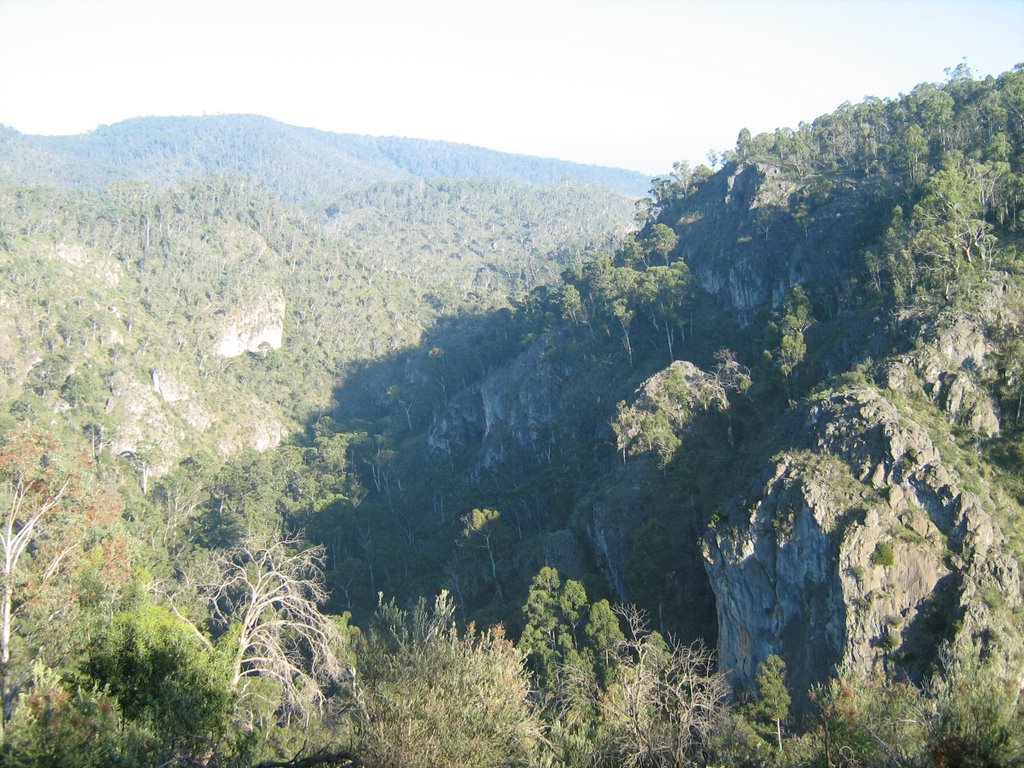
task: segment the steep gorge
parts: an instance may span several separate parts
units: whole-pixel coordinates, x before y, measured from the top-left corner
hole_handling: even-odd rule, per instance
[[[718,169],[677,167],[640,204],[639,230],[630,233],[631,200],[586,186],[539,189],[502,180],[411,179],[324,190],[322,177],[305,180],[319,190],[303,213],[284,204],[291,192],[236,178],[206,178],[161,189],[123,180],[98,195],[12,186],[0,190],[0,240],[8,283],[1,291],[0,346],[6,423],[37,419],[82,441],[121,478],[144,477],[131,502],[160,525],[177,483],[195,483],[197,497],[180,529],[196,548],[231,545],[247,528],[292,530],[323,546],[334,610],[365,619],[387,594],[406,604],[445,588],[458,597],[465,618],[520,628],[530,579],[545,565],[585,585],[591,597],[640,604],[660,632],[717,644],[720,664],[745,688],[769,654],[781,656],[799,695],[844,667],[922,680],[946,642],[971,641],[998,650],[1020,625],[1020,416],[1023,387],[1020,179],[1024,176],[1020,72],[989,81],[924,87],[897,101],[846,107],[798,130],[744,138]],[[945,96],[956,106],[942,125],[928,122],[928,103]],[[76,157],[88,161],[96,139],[132,129],[130,124],[80,143]],[[921,126],[925,150],[908,149],[913,124]]]
[[[721,665],[741,688],[751,688],[759,664],[774,653],[787,662],[790,686],[800,696],[841,669],[922,681],[935,669],[946,644],[974,644],[985,653],[1012,653],[1021,615],[1021,497],[1012,458],[1019,434],[1020,349],[1014,344],[1024,320],[1013,194],[1005,175],[1020,158],[1021,126],[989,126],[977,114],[986,100],[1019,99],[1016,74],[983,85],[954,80],[943,90],[922,87],[899,102],[853,106],[802,128],[748,139],[718,172],[678,168],[671,179],[656,179],[647,224],[609,262],[576,271],[547,311],[562,314],[550,333],[455,397],[434,423],[428,445],[445,452],[457,443],[470,486],[486,487],[479,472],[541,473],[552,461],[568,474],[581,469],[563,462],[565,444],[590,439],[592,467],[571,487],[571,514],[558,517],[586,546],[589,563],[614,598],[642,603],[664,629],[717,641]],[[961,144],[953,146],[937,126],[921,123],[933,142],[927,168],[908,148],[907,116],[952,93]],[[859,119],[865,135],[875,132],[887,143],[837,146],[825,138]],[[681,315],[661,287],[669,278],[692,284]],[[1016,143],[1009,165],[985,142],[1001,130]],[[665,369],[659,340],[675,334],[677,360]],[[669,250],[658,250],[653,229],[663,224],[677,237]],[[982,189],[1003,190],[1008,208],[982,205]],[[958,243],[953,220],[980,233],[980,239]],[[952,200],[965,189],[976,199],[955,214]]]

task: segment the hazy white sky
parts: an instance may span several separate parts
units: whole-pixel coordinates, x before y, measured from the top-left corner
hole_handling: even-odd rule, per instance
[[[796,124],[865,96],[893,97],[924,81],[938,81],[965,57],[976,74],[997,74],[1024,60],[1024,0],[717,0],[90,0],[0,0],[0,122],[25,133],[73,134],[135,116],[246,112],[331,131],[441,139],[510,151],[664,173],[675,160],[702,162],[708,150],[731,148],[741,127],[757,132]]]

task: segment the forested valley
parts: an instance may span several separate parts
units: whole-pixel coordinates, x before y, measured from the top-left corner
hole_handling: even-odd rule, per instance
[[[897,98],[848,104],[792,129],[740,134],[735,147],[647,182],[640,175],[432,142],[323,134],[251,116],[136,119],[77,137],[33,137],[0,127],[0,701],[0,762],[12,766],[330,766],[628,766],[1010,766],[1024,764],[1024,340],[1024,68],[980,80],[962,66]]]

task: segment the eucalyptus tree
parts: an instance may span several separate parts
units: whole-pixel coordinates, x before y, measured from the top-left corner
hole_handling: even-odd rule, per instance
[[[0,699],[3,705],[0,732],[10,719],[18,695],[31,678],[31,664],[46,644],[45,640],[76,604],[80,595],[68,577],[96,544],[102,545],[103,532],[120,516],[121,501],[105,488],[92,482],[89,459],[64,449],[56,437],[31,427],[20,427],[0,437],[0,603]],[[29,654],[21,637],[32,614],[37,613],[32,628],[34,654]],[[119,561],[111,556],[106,566],[117,568]],[[19,645],[23,651],[18,659],[14,652]]]

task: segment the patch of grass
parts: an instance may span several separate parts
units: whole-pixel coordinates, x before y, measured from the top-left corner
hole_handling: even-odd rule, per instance
[[[901,541],[911,544],[919,545],[927,543],[927,539],[922,535],[908,526],[902,525],[895,530],[895,538]]]

